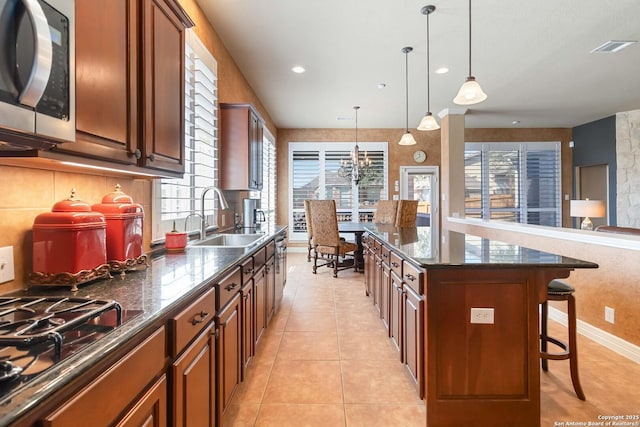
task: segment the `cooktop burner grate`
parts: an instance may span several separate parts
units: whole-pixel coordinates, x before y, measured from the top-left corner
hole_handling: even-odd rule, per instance
[[[122,322],[122,308],[119,303],[113,301],[74,297],[0,297],[0,346],[16,346],[20,348],[26,348],[44,342],[52,342],[55,347],[55,355],[60,355],[64,332],[71,330],[110,310],[116,310],[117,322],[118,327]]]

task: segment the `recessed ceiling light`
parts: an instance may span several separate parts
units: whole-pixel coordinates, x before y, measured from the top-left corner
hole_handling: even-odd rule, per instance
[[[306,72],[305,68],[301,66],[295,66],[291,69],[294,73],[301,74]]]
[[[338,121],[351,121],[354,119],[350,116],[337,116],[336,119]]]
[[[382,89],[386,88],[386,84],[384,83],[380,83],[379,85],[378,83],[378,88],[381,89]]]
[[[511,122],[513,123],[511,124],[516,125],[520,123],[520,122],[519,120],[515,120]]]
[[[449,72],[449,68],[445,67],[441,67],[433,71],[437,74],[444,74]]]
[[[630,40],[622,41],[610,40],[599,46],[591,51],[591,53],[610,53],[617,52],[637,42],[637,41]]]

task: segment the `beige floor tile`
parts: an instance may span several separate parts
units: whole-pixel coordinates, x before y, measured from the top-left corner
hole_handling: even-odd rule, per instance
[[[255,426],[262,427],[335,427],[345,426],[345,417],[343,405],[339,404],[265,404],[261,406]]]
[[[283,335],[277,357],[284,360],[339,360],[338,342],[337,333],[323,332],[285,332]]]
[[[300,313],[325,312],[335,312],[335,303],[333,295],[332,293],[331,295],[318,297],[311,296],[303,298],[297,296],[291,308],[291,312]]]
[[[314,312],[308,313],[292,311],[288,319],[285,329],[285,331],[315,331],[320,332],[324,331],[329,332],[333,332],[337,331],[335,314],[332,312]]]
[[[352,404],[358,403],[365,404],[413,403],[418,404],[420,400],[414,387],[410,382],[404,367],[399,361],[383,360],[341,360],[345,404]]]
[[[245,402],[239,403],[233,401],[227,410],[223,418],[223,425],[230,427],[250,427],[255,425],[256,420],[260,408],[260,404],[249,404]]]
[[[385,334],[380,331],[365,332],[353,330],[345,330],[338,333],[338,342],[341,360],[393,360],[399,362],[401,356],[399,352]]]
[[[384,330],[384,328],[378,312],[373,306],[367,308],[359,311],[343,310],[336,311],[336,316],[337,328],[340,330],[354,330],[358,331],[379,330]]]
[[[254,357],[250,362],[246,369],[244,381],[239,386],[233,399],[237,403],[251,403],[260,404],[263,398],[266,388],[273,366],[273,361]]]
[[[276,360],[266,390],[263,403],[319,403],[328,404],[343,403],[340,367],[340,361],[300,361]]]
[[[402,427],[424,427],[426,424],[426,408],[423,402],[419,404],[403,405],[388,405],[384,404],[376,405],[366,405],[346,404],[345,407],[347,426],[352,427],[389,427],[393,426]]]

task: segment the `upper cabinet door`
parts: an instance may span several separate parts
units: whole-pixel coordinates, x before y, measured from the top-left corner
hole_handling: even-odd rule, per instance
[[[175,13],[175,2],[159,0],[143,0],[143,64],[142,95],[144,122],[142,137],[143,143],[143,166],[182,173],[184,169],[184,59],[185,52],[184,41],[185,24]]]
[[[55,150],[99,158],[126,164],[137,164],[136,152],[138,148],[137,103],[137,81],[138,77],[137,44],[138,0],[75,0],[76,60],[76,142],[58,144]]]
[[[221,122],[220,129],[221,138],[220,147],[221,168],[220,173],[222,188],[228,190],[261,190],[263,186],[263,121],[253,107],[247,104],[223,104],[220,107]]]

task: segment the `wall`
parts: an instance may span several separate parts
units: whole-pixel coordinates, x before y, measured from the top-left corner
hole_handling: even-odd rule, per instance
[[[616,206],[616,193],[617,183],[616,172],[616,116],[611,116],[599,120],[578,126],[573,129],[573,141],[574,141],[572,170],[574,173],[577,167],[599,165],[605,164],[609,166],[608,186],[609,202],[607,209],[609,216],[609,225],[617,225]],[[571,194],[575,195],[574,191]]]
[[[616,173],[617,185],[617,214],[618,220],[617,225],[622,226],[640,228],[640,110],[630,111],[631,112],[618,113],[616,117],[616,147],[617,169]]]
[[[410,130],[418,143],[414,146],[399,146],[397,143],[404,132],[404,129],[362,129],[358,128],[358,141],[363,142],[388,142],[389,166],[389,179],[388,186],[391,198],[393,194],[394,182],[399,179],[399,172],[400,166],[411,165],[417,165],[413,160],[413,152],[419,149],[427,152],[427,160],[419,165],[432,166],[441,166],[440,131],[422,132],[414,129]],[[277,212],[277,223],[287,224],[289,211],[288,198],[289,175],[288,152],[289,142],[346,142],[355,141],[355,131],[351,129],[279,129],[277,143],[278,160],[277,165],[277,174],[278,178],[277,189],[278,199]],[[560,141],[562,145],[562,160],[563,164],[562,183],[563,194],[570,193],[571,185],[571,151],[568,144],[571,139],[571,129],[465,129],[465,141],[483,142],[554,141]],[[571,219],[568,215],[569,205],[567,201],[563,205],[563,226],[571,226]]]

